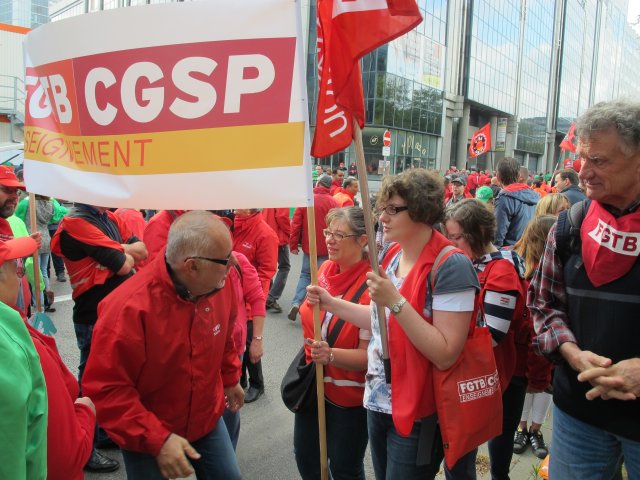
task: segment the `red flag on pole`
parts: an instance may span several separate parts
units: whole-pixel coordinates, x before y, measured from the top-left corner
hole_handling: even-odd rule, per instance
[[[577,148],[573,142],[575,135],[575,125],[576,124],[572,123],[568,132],[560,144],[560,149],[565,150],[575,153]]]
[[[352,118],[356,118],[360,126],[364,127],[365,112],[359,59],[380,46],[409,31],[419,24],[422,19],[415,0],[317,0],[317,44],[319,79],[319,91],[317,109],[316,128],[311,153],[314,157],[325,157],[348,147],[353,138]]]
[[[471,158],[474,158],[489,151],[491,148],[490,123],[488,123],[474,133],[471,139],[469,151]]]

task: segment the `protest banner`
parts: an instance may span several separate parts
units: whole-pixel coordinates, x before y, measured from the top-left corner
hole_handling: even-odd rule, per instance
[[[161,209],[208,209],[306,206],[312,203],[308,156],[309,145],[305,78],[299,5],[285,0],[250,0],[237,4],[217,0],[124,8],[83,15],[41,26],[28,34],[25,41],[27,95],[25,129],[25,179],[28,189],[43,194],[101,206]],[[287,188],[269,188],[287,178]]]

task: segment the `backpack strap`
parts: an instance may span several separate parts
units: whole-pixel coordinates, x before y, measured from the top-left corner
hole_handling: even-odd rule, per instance
[[[590,199],[586,199],[571,206],[570,209],[561,212],[558,218],[556,229],[556,250],[561,260],[564,266],[572,254],[580,253],[581,247],[580,229],[588,211],[591,201]]]

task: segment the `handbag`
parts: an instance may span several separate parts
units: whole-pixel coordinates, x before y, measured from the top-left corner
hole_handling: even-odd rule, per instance
[[[474,318],[462,352],[453,366],[443,372],[433,367],[433,384],[437,413],[441,431],[446,464],[450,469],[464,455],[480,445],[502,433],[502,394],[492,344],[492,339],[487,325],[477,326]],[[439,254],[432,269],[432,273],[436,271],[443,256],[454,247],[447,246]],[[431,273],[429,273],[429,283],[433,289]]]
[[[306,363],[306,353],[303,345],[292,361],[285,374],[281,383],[281,397],[286,407],[293,413],[314,412],[317,408],[317,403],[316,368],[315,362]],[[343,319],[338,319],[327,338],[327,342],[331,348],[334,344],[345,322]],[[368,286],[364,282],[350,301],[356,304]]]

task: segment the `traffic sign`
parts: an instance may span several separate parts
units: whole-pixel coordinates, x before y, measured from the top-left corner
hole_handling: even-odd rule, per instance
[[[388,146],[383,146],[382,150],[382,154],[385,158],[386,157],[390,156],[390,147]]]
[[[383,146],[386,147],[390,147],[391,143],[391,135],[389,131],[390,130],[385,130],[383,137]]]

